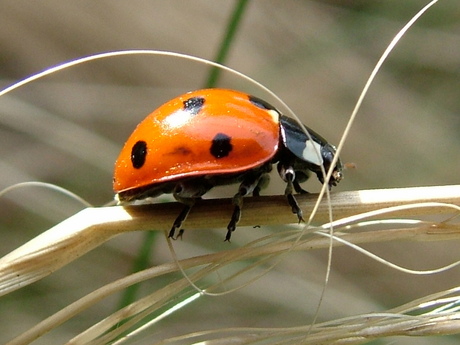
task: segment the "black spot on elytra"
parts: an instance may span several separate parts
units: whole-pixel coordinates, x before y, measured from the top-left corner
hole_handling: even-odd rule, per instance
[[[219,133],[213,138],[210,150],[210,152],[214,157],[219,158],[227,157],[232,150],[233,146],[231,143],[231,137],[223,133]]]
[[[145,141],[139,141],[132,147],[131,156],[131,160],[133,167],[137,169],[141,168],[144,164],[146,159],[147,151],[147,145]]]
[[[275,110],[277,109],[267,102],[255,96],[249,95],[249,101],[254,105],[259,108],[266,110]]]
[[[193,97],[188,99],[183,102],[184,108],[184,110],[188,112],[193,115],[195,115],[199,113],[202,108],[205,101],[205,98],[201,97]]]

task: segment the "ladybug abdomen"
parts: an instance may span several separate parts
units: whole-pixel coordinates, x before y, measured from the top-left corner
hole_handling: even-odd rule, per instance
[[[257,167],[272,159],[278,149],[279,139],[279,117],[251,102],[248,95],[234,91],[210,89],[185,94],[163,105],[141,122],[126,143],[116,163],[114,178],[114,191],[119,192],[139,188],[145,189],[147,186],[188,177],[237,173]]]

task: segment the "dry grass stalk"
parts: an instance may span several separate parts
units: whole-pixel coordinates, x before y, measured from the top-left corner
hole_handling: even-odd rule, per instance
[[[62,267],[116,235],[124,232],[153,230],[168,231],[172,221],[180,211],[182,205],[175,203],[165,203],[137,206],[88,208],[67,219],[0,259],[0,294],[6,294],[40,279]],[[344,192],[330,194],[334,219],[339,219],[384,208],[419,203],[440,203],[418,208],[405,209],[392,213],[392,217],[418,217],[423,214],[455,213],[454,209],[446,207],[442,204],[460,205],[460,186],[425,187]],[[244,213],[239,226],[268,225],[279,225],[292,223],[295,217],[291,214],[284,196],[266,196],[268,197],[245,198]],[[368,241],[385,241],[406,238],[417,240],[446,240],[460,237],[459,224],[426,225],[416,229],[399,229],[381,231],[370,235],[347,234],[348,240],[362,243]],[[231,201],[226,198],[200,201],[193,210],[186,222],[187,230],[203,229],[203,223],[208,228],[225,228],[231,211]],[[315,203],[317,195],[298,195],[298,201],[303,207],[304,214],[309,214]],[[326,223],[329,217],[327,202],[323,200],[313,221],[317,224]],[[317,248],[329,245],[329,239],[317,239],[314,246]]]

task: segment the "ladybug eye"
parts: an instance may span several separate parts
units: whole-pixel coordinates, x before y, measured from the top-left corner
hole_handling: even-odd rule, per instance
[[[212,141],[212,146],[211,144],[210,152],[214,157],[219,158],[227,157],[232,150],[233,146],[231,143],[231,137],[227,135],[222,133],[218,133],[214,138]]]
[[[192,115],[196,115],[202,108],[205,101],[206,100],[202,97],[193,97],[188,99],[183,102],[184,106],[184,110],[192,114]]]
[[[142,167],[144,165],[146,157],[147,151],[147,145],[145,141],[138,141],[133,147],[131,153],[131,161],[134,168],[138,169]]]

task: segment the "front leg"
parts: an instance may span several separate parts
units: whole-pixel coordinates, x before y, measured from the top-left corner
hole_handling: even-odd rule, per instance
[[[293,213],[296,214],[300,224],[300,222],[304,221],[303,217],[303,213],[298,204],[296,199],[293,194],[293,190],[297,190],[298,188],[303,191],[298,182],[296,182],[294,169],[290,166],[278,165],[278,171],[281,178],[287,183],[285,191],[285,194],[288,200],[288,202],[291,207]]]

